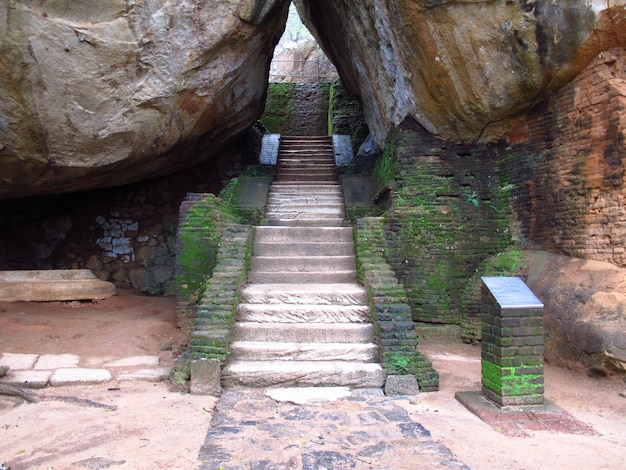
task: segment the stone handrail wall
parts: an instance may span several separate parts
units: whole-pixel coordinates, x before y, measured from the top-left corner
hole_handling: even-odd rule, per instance
[[[406,291],[396,278],[385,258],[387,249],[384,235],[383,218],[367,217],[357,219],[355,235],[355,245],[359,275],[369,292],[373,318],[384,367],[392,374],[412,374],[418,379],[420,391],[437,391],[439,386],[439,377],[428,358],[417,351],[418,339],[411,316],[411,309],[407,302]]]

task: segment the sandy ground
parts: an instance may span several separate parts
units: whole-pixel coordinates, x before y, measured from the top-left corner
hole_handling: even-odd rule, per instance
[[[0,397],[0,462],[13,469],[80,469],[89,468],[150,469],[161,468],[184,469],[198,468],[198,452],[205,438],[216,402],[214,398],[169,392],[165,383],[131,382],[109,382],[101,385],[49,388],[36,392],[41,396],[69,396],[114,406],[113,410],[53,400],[30,404],[12,397]],[[424,425],[436,439],[448,447],[472,469],[617,469],[626,468],[626,399],[619,395],[626,389],[622,377],[591,378],[572,371],[546,365],[546,397],[598,431],[594,437],[538,432],[528,438],[506,437],[482,422],[454,399],[454,392],[480,390],[480,352],[478,347],[463,344],[450,337],[429,336],[422,341],[421,350],[430,356],[441,377],[441,391],[420,395],[410,407],[414,419]],[[0,352],[23,353],[74,353],[91,362],[101,362],[102,357],[114,359],[144,354],[160,355],[163,365],[169,365],[185,340],[175,328],[174,299],[139,296],[123,291],[117,297],[95,303],[27,303],[0,304]]]

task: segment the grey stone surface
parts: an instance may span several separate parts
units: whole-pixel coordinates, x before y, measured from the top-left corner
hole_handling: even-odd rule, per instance
[[[13,371],[1,379],[0,382],[9,384],[11,385],[37,389],[46,387],[48,384],[53,372],[51,371],[19,370],[21,371]]]
[[[419,394],[419,385],[417,379],[412,375],[389,375],[386,380],[384,389],[385,395],[392,396],[398,395],[405,396],[413,396]]]
[[[79,362],[79,356],[72,354],[44,354],[39,357],[33,368],[37,370],[50,370],[62,368],[70,368],[77,367]]]
[[[481,277],[483,282],[498,303],[503,308],[533,308],[542,309],[544,305],[535,295],[525,283],[518,277]]]
[[[0,357],[0,364],[4,366],[8,366],[12,370],[27,370],[32,368],[37,360],[39,356],[36,354],[5,353],[4,353]]]
[[[239,176],[237,184],[234,189],[230,202],[234,205],[240,207],[249,207],[264,208],[267,202],[269,188],[271,181],[271,177],[267,176],[254,177],[244,176]]]
[[[50,379],[50,385],[55,386],[75,385],[86,384],[93,384],[111,381],[112,377],[109,371],[104,369],[67,368],[60,368],[55,371]]]
[[[58,301],[104,299],[115,295],[116,289],[112,283],[100,280],[89,269],[78,269],[74,270],[35,270],[13,271],[0,271],[0,301],[10,302],[25,301]]]
[[[344,176],[342,179],[342,184],[345,201],[346,206],[363,207],[370,207],[375,206],[374,199],[378,191],[378,185],[370,176]]]
[[[349,165],[352,160],[354,156],[352,146],[349,135],[339,135],[335,134],[333,137],[333,144],[335,155],[335,162],[337,166],[345,166]]]
[[[129,371],[118,374],[115,378],[119,381],[137,381],[158,382],[166,380],[168,377],[171,369],[165,368],[153,368],[151,369],[142,369],[133,371]]]
[[[379,388],[374,392],[356,390],[350,395],[342,393],[333,396],[332,400],[308,401],[301,405],[294,404],[293,394],[297,394],[298,389],[293,389],[276,401],[280,395],[276,390],[235,389],[225,391],[217,404],[205,442],[198,454],[202,469],[285,469],[338,470],[352,468],[364,468],[468,469],[446,446],[433,439],[429,431],[411,417],[411,404],[404,398],[383,397]],[[322,396],[327,389],[319,389]]]
[[[262,146],[259,158],[261,164],[266,165],[276,165],[280,143],[280,134],[264,134],[262,141]]]
[[[219,397],[222,391],[221,386],[221,370],[220,361],[216,359],[209,359],[203,358],[191,362],[191,373],[190,390],[192,394],[203,395],[209,395]]]
[[[122,367],[145,366],[155,366],[155,367],[159,365],[159,356],[145,355],[143,356],[135,356],[114,361],[105,364],[106,367]]]

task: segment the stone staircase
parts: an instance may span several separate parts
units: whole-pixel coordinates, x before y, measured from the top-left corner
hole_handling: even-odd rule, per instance
[[[255,227],[253,250],[247,283],[241,290],[230,356],[222,372],[223,386],[348,386],[354,388],[384,386],[385,374],[380,364],[366,289],[357,282],[353,237],[353,229],[345,224],[345,210],[340,186],[337,180],[332,139],[328,137],[282,137],[280,146],[275,180],[270,188],[266,213],[267,225]]]

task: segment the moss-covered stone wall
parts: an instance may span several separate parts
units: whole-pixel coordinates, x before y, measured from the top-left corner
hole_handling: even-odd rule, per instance
[[[303,84],[297,83],[269,83],[265,109],[260,121],[270,133],[301,136],[314,135],[329,135],[328,122],[329,97],[330,83]]]
[[[331,84],[329,94],[329,101],[328,124],[329,134],[349,135],[355,154],[361,144],[369,134],[369,130],[365,122],[362,106],[357,97],[349,94],[339,78]]]
[[[492,153],[484,146],[462,147],[450,145],[432,136],[411,120],[407,120],[389,135],[384,155],[375,170],[379,184],[387,183],[391,190],[392,204],[385,214],[387,239],[390,248],[387,259],[405,286],[414,321],[434,323],[460,323],[460,294],[481,261],[505,249],[511,241],[508,225],[508,193],[504,183],[496,174]]]

